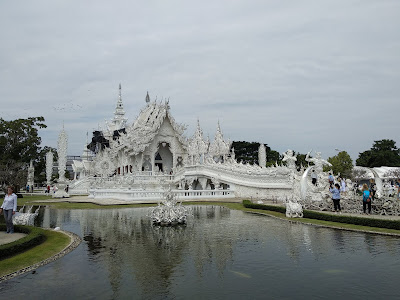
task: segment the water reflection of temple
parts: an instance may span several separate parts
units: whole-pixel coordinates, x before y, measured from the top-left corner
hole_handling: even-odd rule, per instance
[[[348,269],[353,262],[340,260],[340,255],[346,256],[350,253],[368,253],[374,256],[382,253],[383,249],[391,253],[393,257],[400,255],[399,240],[362,233],[346,232],[277,220],[263,216],[251,216],[251,220],[240,212],[217,206],[193,206],[193,217],[188,220],[188,225],[179,227],[155,227],[151,225],[151,219],[147,216],[148,208],[132,208],[84,210],[57,210],[45,209],[41,216],[43,227],[68,225],[62,229],[74,231],[84,238],[83,247],[89,259],[89,264],[102,274],[94,277],[106,279],[105,284],[110,285],[116,299],[120,291],[127,286],[134,291],[135,295],[145,295],[149,298],[161,298],[165,295],[172,295],[180,277],[189,275],[197,282],[206,282],[210,275],[210,270],[216,270],[216,279],[232,276],[233,272],[240,276],[258,276],[248,269],[248,275],[238,268],[237,262],[243,261],[244,256],[250,258],[251,263],[260,263],[267,266],[272,265],[277,266],[276,261],[290,261],[290,267],[294,270],[305,267],[313,260],[325,268]],[[326,266],[326,259],[333,256],[338,257],[338,261]],[[282,274],[288,274],[288,268]]]
[[[223,232],[213,232],[212,227],[230,216],[230,210],[220,206],[212,207],[193,207],[193,216],[187,226],[167,227],[157,227],[152,225],[145,208],[137,209],[132,214],[132,209],[80,210],[70,211],[58,210],[56,214],[51,210],[46,210],[42,217],[43,226],[62,224],[67,218],[79,224],[80,230],[87,247],[87,252],[90,260],[102,264],[102,269],[107,270],[109,281],[114,292],[118,293],[121,278],[132,277],[144,294],[148,295],[155,293],[165,294],[169,289],[180,265],[192,264],[200,278],[206,264],[214,264],[222,275],[228,262],[232,260],[233,249],[236,238],[230,239],[224,238]],[[207,223],[202,226],[196,226],[200,222]]]

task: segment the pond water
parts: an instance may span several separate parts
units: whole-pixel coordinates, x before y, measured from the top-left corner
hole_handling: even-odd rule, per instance
[[[0,284],[0,298],[29,299],[186,299],[301,299],[309,298],[328,299],[344,298],[349,299],[398,299],[400,295],[398,284],[400,277],[400,239],[392,237],[330,229],[292,223],[268,217],[231,210],[218,206],[192,206],[193,217],[188,218],[188,226],[155,228],[147,216],[149,208],[132,208],[85,210],[58,210],[47,208],[41,211],[39,218],[40,227],[58,227],[79,234],[84,240],[78,248],[61,259],[37,269],[35,273],[29,273]]]

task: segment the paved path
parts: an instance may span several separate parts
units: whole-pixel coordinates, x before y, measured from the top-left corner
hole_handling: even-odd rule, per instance
[[[18,233],[8,234],[4,231],[1,231],[0,234],[0,245],[1,245],[5,244],[10,243],[21,238],[25,237],[27,234],[22,233]]]

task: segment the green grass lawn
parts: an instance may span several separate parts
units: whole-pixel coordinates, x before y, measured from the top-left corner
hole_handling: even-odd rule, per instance
[[[0,276],[2,276],[32,265],[37,263],[50,257],[56,254],[66,247],[70,243],[70,238],[66,235],[62,233],[54,231],[43,230],[46,237],[46,241],[39,245],[26,251],[11,257],[5,259],[0,261]]]

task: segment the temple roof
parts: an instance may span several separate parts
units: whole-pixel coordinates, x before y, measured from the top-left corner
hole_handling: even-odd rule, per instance
[[[169,110],[170,109],[168,101],[162,102],[152,101],[154,102],[149,102],[145,108],[141,110],[138,116],[132,125],[126,128],[126,134],[121,134],[120,138],[114,141],[110,142],[110,148],[127,152],[131,155],[136,155],[144,151],[151,143],[159,131],[160,128],[166,118],[168,118],[175,132],[175,135],[181,143],[184,148],[186,149],[187,141],[183,134],[186,128],[184,125],[176,123]],[[149,99],[148,94],[145,99]]]

